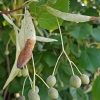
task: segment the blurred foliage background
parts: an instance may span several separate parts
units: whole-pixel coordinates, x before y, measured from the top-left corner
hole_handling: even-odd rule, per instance
[[[81,71],[83,73],[87,74],[90,78],[90,83],[87,85],[82,85],[80,88],[76,89],[70,86],[69,81],[70,78],[72,74],[70,66],[68,62],[68,61],[64,55],[61,58],[59,64],[58,64],[56,73],[57,83],[55,87],[59,92],[59,98],[56,100],[100,100],[100,46],[100,22],[98,21],[92,21],[83,23],[79,23],[64,21],[61,19],[59,19],[63,36],[63,39],[66,52],[71,60],[76,64]],[[61,42],[58,27],[56,20],[54,16],[50,14],[42,8],[42,5],[46,4],[52,7],[61,11],[66,12],[80,14],[99,17],[100,13],[100,0],[57,0],[54,4],[50,2],[47,3],[47,0],[39,0],[39,2],[34,2],[30,3],[29,8],[30,11],[32,15],[38,22],[38,26],[36,27],[37,35],[41,35],[46,37],[50,37],[58,40],[58,42],[49,43],[45,43],[37,42],[35,46],[35,48],[33,52],[35,61],[36,71],[44,80],[51,74],[55,65],[57,58],[62,50],[61,47]],[[16,77],[9,85],[3,92],[2,90],[3,86],[5,83],[7,79],[15,59],[15,54],[16,50],[15,45],[15,36],[13,28],[10,24],[6,22],[2,16],[1,14],[0,16],[0,100],[12,100],[17,100],[16,96],[17,98],[18,93],[21,93],[24,79],[26,78],[22,77]],[[5,11],[9,8],[11,9],[15,9],[22,6],[25,1],[25,0],[0,0],[0,11]],[[40,90],[39,94],[41,99],[42,100],[50,100],[47,93],[47,89],[40,79],[36,78],[36,83]],[[14,16],[14,14],[22,14],[24,10],[20,10],[16,12],[13,12],[11,15],[16,25],[20,27],[20,23],[21,19],[24,16]],[[27,93],[30,88],[30,84],[28,79],[25,85],[25,89],[24,94],[27,99]],[[32,61],[30,60],[28,64],[28,68],[30,73],[30,76],[33,77]],[[74,69],[76,74],[79,75],[76,69]],[[51,0],[54,2],[56,0]]]

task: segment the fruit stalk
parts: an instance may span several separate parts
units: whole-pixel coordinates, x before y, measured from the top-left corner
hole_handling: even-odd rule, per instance
[[[33,81],[34,91],[35,93],[35,78],[36,72],[35,71],[35,67],[33,55],[32,53],[32,60],[34,73]]]
[[[47,87],[48,88],[50,88],[42,78],[37,74],[35,75],[38,76]]]
[[[22,95],[23,95],[25,84],[25,83],[27,79],[27,76],[24,81],[22,91]]]
[[[68,60],[70,64],[72,71],[72,72],[74,76],[74,71],[70,60],[68,56],[65,51],[64,46],[62,35],[62,34],[59,22],[57,18],[56,17],[57,21],[57,22],[60,34],[61,38],[62,49],[62,53],[64,53]],[[61,56],[60,55],[60,57],[61,57]],[[60,59],[60,58],[59,57],[59,59]],[[56,66],[55,65],[55,67],[56,67]],[[54,70],[55,70],[55,69],[54,68]]]

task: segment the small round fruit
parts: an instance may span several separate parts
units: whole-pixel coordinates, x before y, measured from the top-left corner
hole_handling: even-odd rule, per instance
[[[88,76],[84,74],[83,73],[80,77],[83,84],[89,84],[89,80],[90,81]]]
[[[28,74],[28,69],[24,68],[21,70],[22,76],[26,77]]]
[[[35,92],[38,93],[39,93],[39,89],[36,85],[35,87]]]
[[[25,97],[26,96],[21,96],[17,99],[20,100],[26,100]]]
[[[19,70],[17,74],[18,77],[21,77],[22,75],[21,70]]]
[[[81,80],[77,75],[73,75],[72,77],[71,75],[70,81],[70,85],[74,87],[75,88],[79,88],[81,85]]]
[[[56,83],[56,79],[54,75],[50,75],[46,80],[46,84],[47,83],[49,87],[53,87]]]
[[[35,87],[35,92],[38,93],[39,93],[39,89],[36,85]],[[32,86],[32,90],[34,91],[34,86]]]
[[[7,49],[5,52],[5,55],[9,55],[9,51]]]
[[[55,88],[51,87],[50,89],[49,87],[48,94],[51,99],[57,99],[59,94],[58,93],[58,92]]]
[[[35,20],[34,21],[35,26],[38,26],[38,22],[39,21]]]
[[[39,95],[35,92],[33,91],[35,90],[30,89],[28,93],[28,96],[29,100],[40,100],[40,99]]]

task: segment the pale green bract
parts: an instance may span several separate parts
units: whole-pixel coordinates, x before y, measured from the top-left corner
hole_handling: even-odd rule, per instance
[[[28,10],[26,10],[24,17],[21,23],[21,29],[20,29],[18,37],[19,41],[19,45],[22,51],[23,46],[24,47],[27,40],[28,39],[33,39],[31,40],[36,41],[36,35],[35,28],[33,24],[31,16]]]
[[[10,74],[3,88],[4,90],[8,84],[15,78],[19,70],[16,65],[17,65],[17,61],[18,55],[20,51],[18,40],[18,38],[16,38],[16,58],[13,66]],[[11,21],[13,20],[10,20],[7,16],[3,14],[3,17],[12,25],[13,25],[16,36],[17,37],[18,37],[18,33],[17,26]]]
[[[36,36],[36,40],[38,41],[45,42],[53,42],[58,40],[55,39],[45,38],[45,37]]]
[[[24,16],[24,17],[21,24],[21,29],[18,28],[9,17],[4,14],[3,15],[3,16],[5,19],[6,20],[12,25],[13,25],[16,36],[16,58],[13,66],[9,76],[3,88],[4,90],[8,84],[15,78],[19,70],[17,67],[17,61],[19,54],[24,46],[25,46],[25,44],[28,38],[29,39],[33,39],[35,42],[37,37],[37,40],[44,42],[51,42],[56,41],[58,40],[48,38],[40,37],[41,36],[36,37],[36,34],[34,26],[32,20],[31,16],[28,10],[26,10]]]
[[[77,22],[83,22],[90,21],[90,18],[92,17],[88,16],[87,16],[79,14],[73,14],[62,12],[53,8],[52,8],[48,6],[44,6],[47,11],[53,15],[62,19],[65,20],[75,22],[79,23]]]

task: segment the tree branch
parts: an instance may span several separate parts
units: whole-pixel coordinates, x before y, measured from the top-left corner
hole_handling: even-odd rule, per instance
[[[6,56],[7,67],[8,75],[10,74],[10,65],[9,56],[7,54]],[[6,98],[9,86],[10,85],[8,85],[4,92],[3,100],[4,99],[5,100]]]
[[[24,6],[22,6],[16,9],[8,11],[4,11],[0,12],[0,14],[7,14],[20,10],[25,8],[25,4]]]

